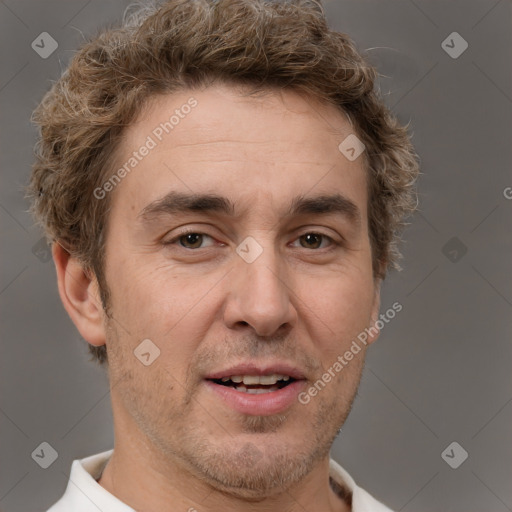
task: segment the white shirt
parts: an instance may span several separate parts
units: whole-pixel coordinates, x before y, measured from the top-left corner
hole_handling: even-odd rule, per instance
[[[79,460],[75,460],[72,464],[69,481],[64,494],[59,501],[46,512],[137,512],[121,501],[101,486],[96,483],[114,450],[110,450]],[[330,476],[332,480],[349,491],[352,495],[352,512],[392,512],[389,508],[379,502],[363,489],[358,487],[350,475],[338,464],[330,458]]]

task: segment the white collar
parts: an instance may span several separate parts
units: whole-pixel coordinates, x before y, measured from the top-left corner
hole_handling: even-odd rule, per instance
[[[122,502],[97,483],[102,472],[114,450],[110,450],[79,460],[73,461],[69,481],[65,492],[61,499],[47,511],[49,512],[107,512],[136,512],[132,508]],[[339,485],[347,489],[352,495],[352,512],[392,512],[391,510],[379,502],[363,489],[358,486],[346,470],[330,458],[330,477]]]

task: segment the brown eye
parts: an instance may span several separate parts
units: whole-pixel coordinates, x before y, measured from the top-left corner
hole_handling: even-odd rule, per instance
[[[211,236],[203,233],[192,231],[185,231],[168,241],[163,242],[163,245],[168,246],[178,245],[180,247],[187,249],[199,249],[208,247],[208,245],[203,245],[203,242],[205,242],[205,238],[208,239],[213,240]]]
[[[307,233],[299,237],[299,239],[301,242],[301,246],[310,249],[316,249],[321,248],[322,240],[325,239],[329,240],[332,244],[333,240],[325,234],[319,233],[315,233]]]
[[[202,234],[196,233],[188,233],[180,236],[179,239],[180,243],[183,247],[196,249],[200,247],[202,242]]]

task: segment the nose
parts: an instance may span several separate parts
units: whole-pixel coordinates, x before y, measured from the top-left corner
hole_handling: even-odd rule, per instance
[[[296,323],[297,313],[292,301],[294,294],[283,263],[273,249],[267,245],[255,261],[249,263],[242,258],[237,258],[234,269],[229,275],[230,281],[227,302],[224,312],[224,321],[229,328],[236,329],[246,325],[251,326],[256,334],[263,337],[275,335],[278,331],[292,328]]]

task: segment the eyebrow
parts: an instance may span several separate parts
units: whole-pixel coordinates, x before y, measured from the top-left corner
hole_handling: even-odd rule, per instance
[[[216,194],[186,193],[172,191],[164,196],[152,202],[141,211],[138,216],[143,222],[148,222],[162,215],[171,215],[191,213],[218,213],[234,217],[236,210],[235,205],[230,199]],[[339,193],[306,197],[302,195],[294,197],[284,216],[290,217],[310,214],[314,215],[337,214],[345,217],[356,225],[361,223],[361,212],[353,201]]]

